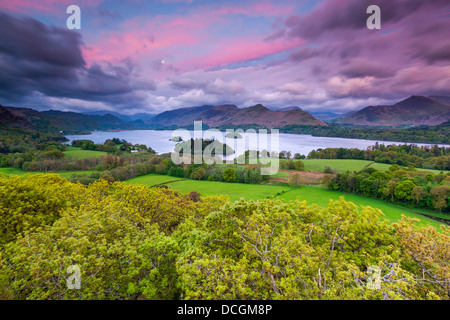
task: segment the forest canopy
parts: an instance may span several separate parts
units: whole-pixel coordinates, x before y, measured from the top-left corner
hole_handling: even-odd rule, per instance
[[[331,201],[327,209],[309,205],[304,201],[284,202],[272,199],[230,202],[223,196],[202,196],[177,193],[169,188],[158,188],[101,180],[88,186],[71,183],[53,174],[16,177],[0,177],[0,206],[4,222],[1,226],[3,237],[0,246],[0,297],[4,299],[450,299],[450,248],[450,228],[416,227],[414,219],[403,218],[399,223],[389,224],[380,211],[369,207],[359,207],[343,200]],[[82,273],[80,290],[68,290],[67,285],[67,267],[77,265]],[[41,211],[43,201],[47,201],[55,210]],[[375,266],[382,270],[376,279],[370,271]],[[58,196],[46,200],[47,194],[58,190]],[[380,286],[375,290],[370,285],[375,279]],[[19,200],[26,196],[34,206]],[[22,221],[20,228],[16,221]]]

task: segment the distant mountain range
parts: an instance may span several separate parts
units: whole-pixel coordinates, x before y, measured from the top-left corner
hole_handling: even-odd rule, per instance
[[[195,121],[201,121],[205,125],[211,128],[233,128],[241,126],[245,128],[252,127],[282,128],[289,125],[310,126],[327,126],[324,120],[338,124],[356,126],[387,127],[435,126],[450,121],[450,97],[438,96],[413,96],[390,106],[369,106],[358,111],[340,115],[330,112],[319,112],[309,113],[298,107],[289,107],[277,110],[271,110],[259,104],[246,108],[240,108],[230,104],[213,106],[209,105],[177,109],[163,112],[157,115],[145,113],[128,116],[113,112],[105,111],[97,111],[86,114],[71,112],[53,111],[55,110],[41,112],[27,108],[6,107],[0,106],[0,127],[6,127],[57,132],[61,131],[65,134],[90,132],[96,130],[170,129],[192,126]]]
[[[62,132],[66,134],[90,132],[96,130],[121,130],[174,128],[193,125],[194,121],[202,121],[207,127],[216,127],[248,125],[261,126],[271,128],[280,128],[288,124],[303,125],[326,126],[325,123],[297,107],[291,107],[283,111],[273,111],[259,104],[252,107],[240,109],[234,105],[224,105],[214,106],[210,105],[188,108],[182,108],[164,112],[154,117],[149,114],[135,115],[141,119],[136,120],[132,117],[121,119],[121,115],[117,113],[113,114],[102,111],[92,112],[88,114],[58,111],[44,111],[40,112],[29,108],[4,107],[0,106],[0,126],[56,132]]]
[[[154,127],[168,127],[172,126],[179,127],[192,125],[194,121],[202,121],[202,123],[210,127],[220,127],[246,125],[251,125],[264,126],[268,128],[281,128],[287,125],[300,125],[327,126],[327,124],[297,107],[290,107],[285,109],[285,111],[275,110],[271,110],[260,104],[250,107],[241,109],[234,105],[203,106],[179,109],[163,112],[151,120],[150,124]]]
[[[102,116],[108,114],[112,115],[120,119],[125,122],[130,122],[142,120],[140,121],[147,121],[155,117],[158,114],[143,113],[139,113],[131,115],[126,115],[119,113],[111,111],[105,110],[101,110],[99,111],[87,112],[83,112],[83,114],[90,115],[97,115]]]
[[[421,126],[419,125],[431,126],[438,125],[450,120],[450,97],[434,96],[427,97],[421,96],[412,96],[393,105],[369,106],[358,111],[345,116],[341,118],[335,119],[334,123],[347,125],[368,126],[400,127],[411,126]]]

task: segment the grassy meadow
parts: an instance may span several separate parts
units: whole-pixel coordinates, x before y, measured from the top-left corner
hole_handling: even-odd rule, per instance
[[[300,161],[303,161],[305,165],[304,169],[308,171],[316,171],[323,172],[326,167],[328,167],[338,172],[353,171],[359,171],[369,166],[373,163],[372,161],[360,160],[331,159],[306,159]]]
[[[84,150],[80,148],[69,146],[68,146],[64,152],[65,156],[69,158],[71,158],[75,160],[91,158],[98,158],[102,156],[103,155],[107,155],[107,152],[100,151]]]
[[[298,199],[307,201],[310,204],[316,204],[321,207],[326,207],[331,199],[338,200],[342,196],[346,201],[350,201],[359,206],[370,206],[381,210],[385,215],[386,219],[392,222],[396,222],[401,219],[402,214],[406,216],[420,219],[420,225],[431,225],[439,229],[440,223],[432,219],[420,215],[414,212],[421,212],[418,210],[413,210],[397,205],[385,202],[381,200],[368,198],[360,196],[327,190],[319,187],[307,186],[302,186],[298,188],[294,188],[286,186],[260,185],[207,181],[186,180],[166,183],[170,188],[185,193],[196,191],[203,195],[227,195],[231,201],[235,201],[241,198],[248,200],[252,199],[255,200],[268,198],[279,198],[288,201]],[[175,177],[153,174],[143,176],[128,180],[128,183],[140,183],[151,186],[163,183],[165,180],[169,181],[178,179]]]
[[[341,159],[306,159],[300,161],[303,161],[305,165],[305,170],[312,171],[318,171],[323,172],[326,167],[328,167],[337,172],[354,171],[359,171],[370,167],[375,169],[384,171],[389,170],[391,164],[379,163],[373,161],[363,160]],[[442,172],[449,172],[445,170],[434,170],[430,169],[416,168],[416,170],[421,171],[429,171],[435,174]]]

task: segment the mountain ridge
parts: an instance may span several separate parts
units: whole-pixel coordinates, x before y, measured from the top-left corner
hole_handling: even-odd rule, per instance
[[[343,117],[335,119],[334,123],[344,125],[367,126],[401,127],[406,126],[422,126],[420,125],[431,126],[438,125],[447,121],[450,119],[450,97],[440,97],[439,100],[429,97],[413,95],[392,105],[387,105],[369,106]],[[449,98],[449,104],[443,103],[445,98]]]
[[[260,104],[240,109],[236,105],[228,104],[223,105],[183,108],[164,112],[154,117],[150,123],[153,127],[178,126],[178,127],[192,125],[194,121],[200,121],[210,127],[229,126],[250,125],[265,126],[269,128],[281,127],[292,124],[297,125],[327,126],[327,124],[299,108],[290,108],[286,111],[272,110]]]

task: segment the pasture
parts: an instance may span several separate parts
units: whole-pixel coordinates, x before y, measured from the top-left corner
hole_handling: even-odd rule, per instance
[[[188,193],[194,191],[198,192],[204,196],[209,195],[225,195],[229,197],[231,201],[235,201],[241,198],[248,200],[252,199],[256,200],[268,198],[279,198],[288,201],[297,199],[307,201],[308,204],[316,204],[320,207],[326,207],[331,199],[337,201],[341,197],[359,206],[370,206],[381,210],[384,214],[386,219],[392,222],[396,222],[400,220],[402,214],[408,217],[421,219],[419,225],[431,225],[439,229],[440,223],[432,219],[419,215],[413,210],[397,205],[385,202],[381,200],[363,197],[345,193],[327,190],[319,187],[307,186],[303,186],[296,188],[285,186],[258,185],[209,181],[183,180],[182,181],[170,182],[166,184],[171,188],[184,193]],[[163,183],[165,180],[169,181],[178,179],[179,178],[162,175],[152,174],[128,180],[128,183],[142,183],[151,186]]]
[[[64,152],[66,158],[71,158],[74,160],[84,159],[93,158],[98,158],[102,156],[103,155],[107,155],[107,152],[100,151],[84,150],[83,150],[79,148],[68,146]]]

